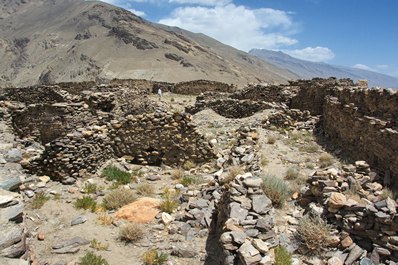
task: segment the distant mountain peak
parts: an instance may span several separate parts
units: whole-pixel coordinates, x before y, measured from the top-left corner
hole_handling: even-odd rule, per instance
[[[301,78],[306,79],[317,77],[328,78],[328,77],[347,78],[353,79],[354,81],[363,80],[367,80],[370,87],[398,88],[398,78],[383,74],[366,70],[356,68],[332,65],[322,62],[312,62],[299,59],[293,57],[280,51],[275,51],[263,49],[252,49],[249,53],[279,67],[293,72]]]

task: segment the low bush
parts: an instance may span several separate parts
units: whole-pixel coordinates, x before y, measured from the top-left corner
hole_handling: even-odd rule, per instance
[[[319,150],[319,146],[315,143],[310,143],[306,144],[302,146],[300,146],[299,150],[302,152],[310,153],[314,153],[318,151]]]
[[[328,239],[330,237],[331,227],[320,217],[316,215],[314,216],[307,215],[302,218],[299,221],[296,234],[297,237],[301,242],[308,250],[310,254],[314,254],[315,255],[321,253],[324,249],[328,247],[329,244]]]
[[[119,233],[119,239],[128,243],[133,243],[137,242],[142,239],[144,235],[144,231],[141,225],[131,222],[133,223],[129,223],[121,227]]]
[[[153,186],[147,183],[142,183],[137,186],[136,191],[138,195],[150,197],[154,195],[155,191]]]
[[[102,176],[106,178],[109,181],[115,181],[116,183],[120,185],[124,185],[130,183],[132,179],[132,174],[129,173],[120,169],[115,166],[111,166],[106,168],[102,171]]]
[[[183,186],[187,187],[191,185],[198,184],[201,182],[200,178],[198,176],[190,175],[186,175],[180,180],[180,184],[185,185]]]
[[[225,184],[229,183],[234,180],[237,175],[245,173],[244,172],[244,171],[241,167],[237,166],[233,166],[229,168],[227,176],[222,180],[223,184]]]
[[[191,161],[192,160],[187,160],[187,162],[186,160],[182,166],[183,169],[188,170],[195,168],[196,166],[195,162]]]
[[[276,247],[274,251],[275,251],[275,265],[291,265],[292,263],[292,254],[289,253],[286,248],[280,245]]]
[[[113,218],[111,216],[104,212],[99,212],[97,218],[98,220],[101,225],[108,225],[112,224],[113,220]]]
[[[83,188],[84,193],[91,194],[92,194],[96,193],[97,189],[97,185],[93,183],[86,183]]]
[[[94,252],[89,251],[81,258],[80,259],[80,265],[108,265],[110,264],[106,261],[107,260],[101,257],[103,256],[98,256],[93,253]]]
[[[319,162],[319,166],[322,168],[324,168],[332,165],[334,162],[333,156],[329,155],[331,154],[326,153],[322,153],[319,158],[318,160]]]
[[[172,213],[175,209],[177,209],[180,203],[179,200],[179,193],[177,190],[171,189],[165,189],[162,195],[162,202],[159,207],[161,211],[168,213]]]
[[[36,194],[31,204],[31,207],[34,209],[39,209],[50,199],[44,192],[40,192]]]
[[[285,179],[288,180],[293,180],[298,178],[300,172],[298,167],[290,167],[286,172]]]
[[[272,134],[270,135],[268,135],[267,139],[267,143],[270,144],[275,144],[277,139],[277,136]]]
[[[80,209],[91,210],[93,213],[96,209],[97,204],[96,202],[92,197],[88,196],[84,196],[81,198],[79,198],[75,201],[74,206],[78,209]]]
[[[269,198],[273,203],[275,207],[277,207],[281,208],[289,197],[290,195],[290,190],[287,184],[284,180],[273,175],[268,175],[263,176],[263,183],[262,188],[264,192]]]
[[[144,264],[145,265],[163,265],[167,262],[168,256],[166,253],[160,252],[160,253],[156,250],[147,250],[142,256],[142,258],[141,258]]]
[[[171,178],[175,180],[181,180],[179,179],[183,178],[184,174],[184,170],[180,169],[174,169],[171,173]]]
[[[105,243],[103,243],[97,240],[98,239],[94,239],[90,241],[90,247],[98,251],[107,250],[109,248],[109,244]]]
[[[103,207],[108,210],[115,210],[136,200],[137,197],[133,191],[129,189],[122,188],[118,188],[118,189],[113,190],[104,197],[103,202]]]

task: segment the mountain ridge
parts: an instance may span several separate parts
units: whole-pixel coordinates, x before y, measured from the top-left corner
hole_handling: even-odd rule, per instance
[[[4,58],[0,64],[0,85],[22,86],[60,82],[83,81],[120,78],[145,79],[156,81],[176,82],[203,79],[218,81],[240,85],[252,82],[284,82],[298,77],[289,71],[281,69],[248,54],[221,43],[204,35],[147,21],[123,9],[98,1],[68,0],[41,0],[37,1],[19,0],[0,0],[0,56]]]
[[[274,51],[263,49],[253,49],[248,52],[277,66],[289,70],[304,79],[308,79],[316,77],[327,78],[333,76],[339,78],[349,78],[355,81],[366,79],[370,87],[381,87],[398,89],[398,78],[375,72],[350,67],[331,65],[326,63],[312,62],[299,59],[293,57],[280,51]]]

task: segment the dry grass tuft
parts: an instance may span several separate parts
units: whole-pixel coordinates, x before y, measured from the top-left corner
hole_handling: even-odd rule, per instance
[[[168,213],[172,213],[173,211],[177,209],[180,203],[179,198],[180,195],[178,191],[174,189],[165,189],[162,195],[163,200],[159,207],[161,211]]]
[[[144,264],[145,265],[164,265],[166,261],[167,263],[168,256],[167,254],[162,252],[160,253],[156,250],[147,250],[142,256],[142,258],[141,258]]]
[[[128,243],[133,243],[137,242],[142,239],[144,235],[144,231],[142,226],[139,224],[132,222],[133,223],[129,223],[121,227],[119,233],[119,239]]]
[[[174,180],[178,180],[182,178],[183,178],[183,177],[185,174],[184,170],[179,168],[178,169],[174,169],[171,173],[171,178]]]
[[[142,195],[140,196],[145,196],[150,197],[154,196],[155,192],[155,190],[153,186],[147,183],[141,183],[143,184],[139,184],[136,189],[137,194]]]
[[[315,255],[321,252],[329,246],[328,238],[330,237],[331,229],[330,225],[327,224],[321,217],[317,216],[311,216],[307,215],[300,219],[296,235],[303,245],[307,248],[310,253]]]
[[[267,196],[271,200],[275,207],[279,207],[279,208],[283,207],[286,201],[289,197],[290,195],[290,191],[289,187],[285,181],[284,180],[273,175],[268,174],[263,177],[263,183],[262,188],[264,192]]]
[[[270,144],[275,144],[277,139],[277,136],[273,134],[269,135],[268,135],[267,139],[267,143]]]
[[[103,201],[103,205],[105,209],[110,210],[115,210],[136,200],[136,198],[137,198],[135,194],[132,190],[123,188],[120,188],[113,190],[104,197]]]
[[[229,183],[234,180],[237,175],[241,174],[245,173],[244,172],[243,168],[242,168],[238,166],[233,166],[229,168],[227,176],[222,180],[223,184],[225,184]]]
[[[334,163],[334,157],[327,153],[322,153],[319,158],[318,161],[319,161],[319,165],[322,169],[323,168],[330,166]]]
[[[287,171],[285,177],[286,180],[293,180],[298,178],[300,172],[298,167],[289,167]]]
[[[101,225],[108,225],[112,224],[113,220],[113,218],[108,214],[104,212],[99,212],[97,218],[98,220]]]

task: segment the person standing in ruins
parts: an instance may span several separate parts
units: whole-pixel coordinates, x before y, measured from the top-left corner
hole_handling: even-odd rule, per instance
[[[161,88],[159,88],[157,93],[158,93],[159,99],[160,101],[162,96],[162,92]]]

